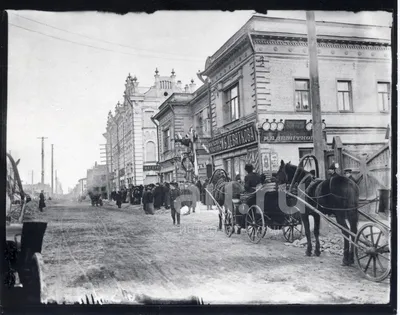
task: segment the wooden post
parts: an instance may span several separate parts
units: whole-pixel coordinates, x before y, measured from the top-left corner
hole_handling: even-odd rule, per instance
[[[53,196],[54,190],[54,177],[53,179],[54,171],[54,144],[51,144],[51,196]]]
[[[309,62],[311,89],[311,103],[313,127],[312,131],[313,135],[314,149],[315,155],[319,163],[319,174],[321,178],[325,178],[325,167],[324,150],[325,144],[322,128],[322,126],[320,96],[319,85],[318,62],[317,51],[317,42],[315,20],[315,16],[313,11],[306,11],[307,24],[308,40]]]

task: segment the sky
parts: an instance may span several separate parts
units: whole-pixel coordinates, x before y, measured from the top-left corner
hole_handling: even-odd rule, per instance
[[[86,177],[86,170],[92,167],[96,161],[100,163],[100,145],[105,143],[104,136],[108,111],[113,109],[118,101],[122,102],[125,80],[129,73],[137,76],[140,86],[149,87],[154,83],[154,72],[157,67],[161,76],[171,74],[171,69],[175,70],[177,79],[185,85],[193,78],[198,87],[202,84],[195,74],[204,68],[206,58],[214,53],[241,27],[250,19],[254,11],[236,11],[232,12],[212,11],[162,11],[151,14],[133,13],[122,16],[110,13],[86,12],[73,12],[8,11],[9,17],[7,135],[7,149],[15,159],[20,159],[19,170],[23,183],[31,183],[33,170],[34,183],[40,182],[41,162],[41,140],[37,138],[45,136],[45,183],[51,183],[51,144],[54,144],[54,167],[65,191],[74,187],[79,178]],[[388,12],[316,12],[316,20],[391,26],[393,17]],[[305,11],[269,11],[267,16],[305,19]]]

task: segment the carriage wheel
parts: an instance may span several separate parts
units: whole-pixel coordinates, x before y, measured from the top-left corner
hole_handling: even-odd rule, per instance
[[[234,222],[232,213],[230,211],[226,211],[224,217],[224,228],[225,234],[229,237],[231,237],[234,232]]]
[[[23,283],[24,293],[26,300],[28,304],[39,304],[45,302],[45,288],[46,290],[45,284],[43,280],[44,276],[44,264],[41,253],[35,253],[32,257],[30,264],[26,267],[26,271]]]
[[[297,220],[291,216],[290,216],[288,220],[288,225],[282,227],[283,235],[286,241],[290,243],[292,243],[296,240],[301,238],[303,234],[303,226],[301,221]]]
[[[382,281],[387,278],[391,270],[389,235],[388,231],[384,230],[380,225],[373,223],[368,223],[361,227],[358,232],[355,239],[355,252],[356,262],[359,269],[367,279],[377,282]]]
[[[248,236],[251,242],[255,243],[259,243],[261,239],[265,236],[266,230],[264,215],[263,211],[256,205],[252,206],[252,208],[251,206],[246,215],[245,222],[245,226],[247,233]]]

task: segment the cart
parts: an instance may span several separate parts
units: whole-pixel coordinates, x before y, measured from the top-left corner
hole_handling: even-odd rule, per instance
[[[282,230],[285,240],[291,243],[302,237],[303,232],[303,228],[299,211],[287,213],[281,211],[279,207],[279,191],[276,183],[268,183],[259,187],[256,193],[260,196],[264,195],[263,203],[248,207],[246,203],[246,197],[243,193],[240,198],[232,199],[232,203],[226,201],[224,209],[217,202],[209,191],[206,191],[211,197],[223,215],[223,225],[225,234],[230,238],[236,229],[239,233],[241,229],[245,229],[249,238],[252,243],[259,243],[266,234],[268,227],[272,230]],[[223,172],[225,179],[229,178],[223,169],[218,169],[213,172]]]

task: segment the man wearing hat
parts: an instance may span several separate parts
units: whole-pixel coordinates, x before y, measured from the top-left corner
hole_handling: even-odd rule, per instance
[[[352,169],[346,168],[348,169],[344,169],[344,175],[355,182],[357,181],[355,179],[352,175]]]
[[[339,164],[334,162],[334,163],[331,164],[328,170],[328,177],[331,178],[335,176],[336,176],[340,175],[337,173],[338,167],[339,169]]]

